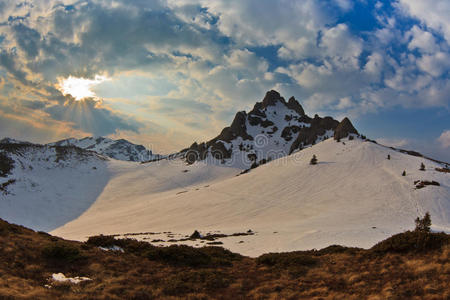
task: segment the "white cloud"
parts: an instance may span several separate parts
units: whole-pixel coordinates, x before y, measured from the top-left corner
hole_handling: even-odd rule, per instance
[[[320,44],[325,50],[326,55],[332,57],[335,62],[339,61],[347,67],[350,65],[357,69],[358,69],[358,58],[362,51],[363,47],[362,40],[356,37],[352,36],[346,24],[338,24],[338,25],[327,30],[323,34],[322,39]]]
[[[438,141],[444,149],[445,148],[450,148],[450,130],[445,130],[440,136],[438,139]]]
[[[450,65],[450,54],[442,52],[438,52],[429,55],[425,55],[420,58],[417,63],[420,69],[428,73],[433,76],[438,77],[445,73],[449,71]]]
[[[433,29],[443,33],[448,43],[450,43],[450,1],[446,0],[400,0],[400,4],[403,9],[408,13],[417,18]]]
[[[405,35],[413,37],[408,45],[408,49],[412,50],[417,49],[421,52],[428,54],[433,53],[439,50],[439,46],[437,44],[435,39],[431,33],[427,31],[422,30],[416,25]]]

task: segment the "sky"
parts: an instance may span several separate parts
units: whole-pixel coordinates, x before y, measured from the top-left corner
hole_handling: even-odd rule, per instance
[[[218,135],[222,128],[229,125],[237,111],[248,110],[272,88],[278,91],[287,99],[292,95],[301,103],[308,115],[328,115],[340,120],[347,115],[359,131],[369,137],[387,145],[416,150],[440,160],[450,162],[450,0],[407,0],[385,1],[359,0],[302,0],[166,0],[30,1],[0,0],[0,135],[34,142],[45,143],[69,137],[104,136],[127,139],[150,148],[158,154],[177,151],[197,141],[205,141]]]

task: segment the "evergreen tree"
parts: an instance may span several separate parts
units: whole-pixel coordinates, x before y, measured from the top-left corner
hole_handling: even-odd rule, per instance
[[[390,158],[390,154],[389,155],[388,153],[387,158],[389,161],[391,157]]]
[[[422,163],[421,162],[420,169],[418,170],[425,171],[425,165]]]
[[[426,213],[422,219],[421,220],[418,216],[415,220],[416,226],[415,231],[420,232],[430,232],[431,220],[431,218],[429,212],[426,212]]]
[[[405,169],[402,173],[402,176],[406,176],[406,172]]]
[[[316,165],[318,160],[317,159],[316,155],[313,155],[312,159],[310,161],[311,166],[312,165]]]

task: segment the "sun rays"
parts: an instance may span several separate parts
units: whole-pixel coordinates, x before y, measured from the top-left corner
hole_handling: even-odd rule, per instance
[[[105,76],[97,75],[93,79],[79,78],[72,76],[65,78],[60,77],[56,79],[59,81],[56,85],[57,89],[60,90],[63,95],[71,95],[75,100],[80,101],[86,98],[91,98],[97,100],[98,98],[94,91],[91,89],[95,86],[101,83],[110,79]]]

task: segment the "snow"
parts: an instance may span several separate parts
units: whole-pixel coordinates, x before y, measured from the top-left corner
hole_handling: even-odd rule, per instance
[[[50,233],[69,239],[85,240],[90,235],[154,232],[159,234],[134,236],[141,240],[162,239],[161,245],[174,244],[167,241],[172,235],[177,238],[188,236],[198,229],[202,234],[219,231],[228,234],[253,230],[255,235],[219,238],[225,248],[247,255],[256,256],[264,253],[319,248],[334,244],[369,248],[377,242],[394,234],[413,228],[415,218],[429,211],[433,222],[432,229],[450,232],[450,175],[433,170],[442,165],[426,159],[397,152],[389,148],[368,141],[342,139],[340,143],[329,139],[293,154],[268,163],[239,176],[241,169],[209,165],[203,162],[187,165],[179,159],[140,164],[112,160],[106,163],[110,178],[92,205],[78,217]],[[419,190],[415,189],[413,182],[419,180],[436,180],[441,186],[428,186]],[[205,244],[199,241],[186,241],[181,243],[200,247]],[[314,153],[318,159],[318,164],[313,166],[308,163]],[[427,171],[418,171],[421,161],[427,166]],[[404,169],[408,175],[400,176]],[[386,159],[388,153],[391,157],[390,161]]]
[[[48,145],[53,146],[57,145],[60,146],[70,146],[72,145],[84,149],[90,150],[95,152],[118,160],[131,161],[137,161],[142,162],[162,158],[163,156],[157,154],[153,154],[152,151],[147,149],[141,145],[137,145],[125,140],[115,140],[103,137],[84,137],[86,138],[79,139],[71,138],[48,144]]]
[[[51,278],[53,281],[60,282],[68,282],[74,284],[78,284],[81,282],[86,281],[90,281],[93,280],[87,277],[78,277],[78,276],[73,278],[69,277],[67,277],[62,273],[54,273]]]
[[[124,252],[123,248],[122,248],[118,246],[114,245],[110,247],[99,247],[101,250],[106,251],[113,251]]]
[[[89,153],[85,156],[80,156],[73,152],[65,159],[58,160],[58,156],[54,147],[40,146],[29,146],[15,154],[10,155],[16,163],[11,175],[6,178],[0,178],[0,184],[9,179],[16,179],[15,183],[8,187],[8,195],[0,195],[0,218],[38,230],[49,231],[61,226],[77,217],[92,205],[100,194],[110,178],[107,163],[104,158],[100,157],[93,153]]]

